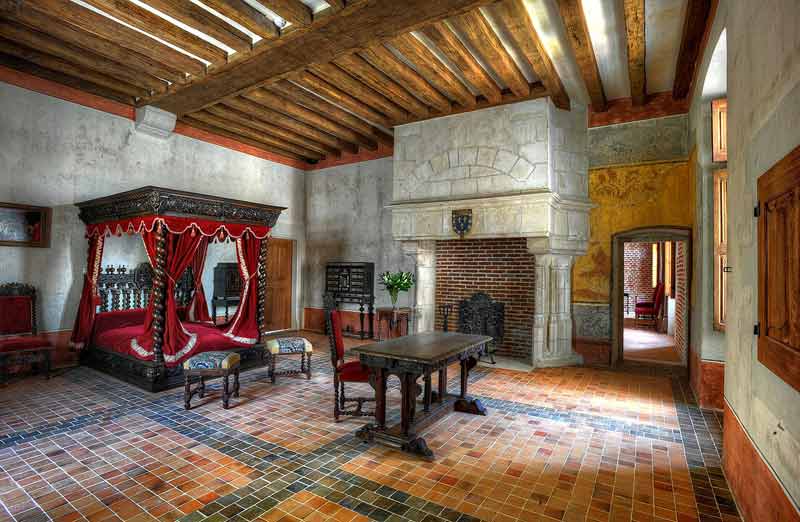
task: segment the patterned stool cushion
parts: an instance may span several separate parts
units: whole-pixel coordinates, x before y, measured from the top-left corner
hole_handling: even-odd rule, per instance
[[[240,362],[240,354],[235,352],[225,351],[212,351],[202,353],[189,358],[184,363],[183,368],[189,370],[196,370],[217,369],[222,370],[229,369],[233,369],[239,366]]]
[[[307,339],[300,337],[288,337],[268,340],[266,346],[268,351],[272,354],[313,353],[313,346]]]

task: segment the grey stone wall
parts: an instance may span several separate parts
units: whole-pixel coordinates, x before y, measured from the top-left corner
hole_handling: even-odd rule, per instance
[[[395,201],[423,199],[442,199],[515,192],[534,189],[549,188],[548,150],[548,99],[540,99],[399,126],[395,132],[395,151],[393,196]]]
[[[306,231],[307,235],[306,260],[303,270],[305,275],[304,302],[307,307],[322,307],[324,288],[325,267],[328,262],[336,261],[375,262],[376,278],[382,271],[414,271],[413,259],[403,254],[400,244],[391,238],[391,212],[383,207],[391,202],[393,161],[391,157],[326,169],[306,174]],[[388,295],[376,282],[376,302],[378,306],[391,306]],[[402,306],[412,304],[413,292],[401,294],[398,304]]]
[[[634,122],[590,128],[588,134],[589,168],[617,165],[684,159],[688,156],[688,115],[684,114]]]
[[[611,325],[610,304],[606,303],[572,303],[572,310],[574,321],[574,336],[577,338],[598,339],[602,339],[606,340],[611,338]]]
[[[757,180],[769,168],[800,144],[797,123],[800,119],[800,19],[800,7],[795,0],[765,0],[761,2],[727,2],[728,79],[729,263],[732,268],[727,296],[729,307],[726,335],[725,399],[767,462],[796,504],[800,501],[800,394],[757,361],[757,337],[752,334],[753,325],[757,322],[758,295],[757,266],[757,220],[753,219],[752,210],[757,200]]]
[[[132,121],[0,82],[0,200],[54,207],[52,246],[47,249],[0,247],[0,281],[26,281],[37,286],[42,297],[42,330],[72,328],[84,272],[87,244],[73,203],[147,185],[157,185],[289,207],[280,219],[275,234],[281,237],[304,238],[304,172],[299,170],[178,135],[162,141],[135,132]]]

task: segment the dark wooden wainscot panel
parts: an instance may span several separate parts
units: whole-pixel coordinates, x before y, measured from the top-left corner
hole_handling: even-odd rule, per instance
[[[800,147],[799,146],[758,179],[759,215],[759,321],[758,360],[794,388],[800,391]]]

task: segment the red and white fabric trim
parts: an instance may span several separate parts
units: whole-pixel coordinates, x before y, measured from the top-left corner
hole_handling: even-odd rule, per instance
[[[249,232],[258,239],[268,238],[271,228],[265,225],[250,225],[231,223],[225,223],[217,221],[171,216],[139,216],[125,219],[87,225],[86,236],[105,235],[139,234],[145,231],[152,232],[160,221],[172,234],[199,233],[208,237],[215,237],[219,239],[232,238],[237,239],[242,237],[245,233]]]

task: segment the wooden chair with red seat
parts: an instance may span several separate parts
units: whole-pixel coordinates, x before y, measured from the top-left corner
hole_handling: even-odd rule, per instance
[[[331,350],[331,357],[334,373],[334,417],[337,422],[342,415],[355,416],[374,416],[374,411],[363,411],[364,402],[374,402],[376,397],[347,397],[345,393],[345,383],[363,383],[371,385],[369,368],[361,365],[359,360],[344,362],[344,355],[345,349],[343,340],[341,315],[337,308],[332,296],[326,294],[325,299],[326,320]],[[356,403],[355,409],[347,410],[347,403]]]
[[[652,321],[655,329],[657,329],[657,321],[660,314],[664,299],[664,283],[658,283],[655,288],[652,301],[642,302],[638,301],[638,296],[635,305],[635,316],[636,326],[639,327],[642,320]]]
[[[36,291],[33,286],[20,283],[5,283],[0,285],[0,383],[5,383],[8,379],[8,370],[12,362],[21,365],[29,363],[43,364],[45,376],[49,378],[51,362],[51,354],[55,349],[47,338],[38,335],[36,320]]]

